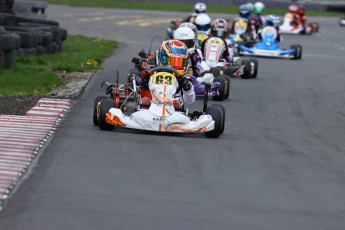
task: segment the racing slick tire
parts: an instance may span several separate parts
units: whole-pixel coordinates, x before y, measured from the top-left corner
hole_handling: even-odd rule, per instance
[[[222,133],[222,127],[223,129],[225,119],[224,116],[223,112],[221,108],[217,106],[211,106],[206,109],[206,114],[210,115],[215,122],[215,124],[214,129],[208,132],[205,132],[206,137],[211,138],[218,138]]]
[[[98,126],[99,111],[100,107],[100,102],[104,99],[108,99],[108,97],[104,96],[97,96],[95,100],[94,101],[93,118],[93,124],[96,126]]]
[[[223,113],[223,122],[221,130],[221,135],[224,131],[225,121],[226,114],[226,110],[224,105],[220,104],[212,104],[212,106],[215,106],[221,108],[221,109]]]
[[[254,68],[253,75],[250,77],[254,78],[257,78],[258,68],[258,63],[257,59],[250,59],[250,61],[254,64]]]
[[[297,60],[301,59],[302,55],[302,46],[300,45],[292,45],[291,44],[290,49],[293,49],[295,51],[294,54],[294,55],[291,59]]]
[[[219,95],[215,96],[213,96],[213,100],[218,101],[223,101],[225,97],[226,90],[225,86],[226,88],[226,83],[224,78],[222,77],[216,77],[213,82],[219,82],[220,84],[219,89],[218,87],[218,91]]]
[[[225,68],[224,71],[224,75],[232,76],[233,74],[236,70],[235,68],[227,67],[229,68]]]
[[[103,99],[100,104],[100,110],[99,114],[98,125],[101,130],[113,130],[114,128],[114,126],[107,123],[106,120],[106,113],[109,112],[110,109],[115,107],[115,105],[114,100],[108,99]]]
[[[242,79],[249,79],[251,76],[251,64],[250,60],[241,60],[241,64],[244,65],[243,74],[241,76]]]
[[[343,27],[345,26],[345,18],[340,18],[339,21],[339,25]]]
[[[226,75],[221,76],[225,79],[226,86],[225,88],[225,92],[224,99],[228,99],[230,94],[230,87],[231,83],[230,80],[231,80],[230,76]]]
[[[221,71],[220,68],[216,67],[212,67],[211,69],[210,67],[210,73],[212,73],[215,78],[221,75]]]

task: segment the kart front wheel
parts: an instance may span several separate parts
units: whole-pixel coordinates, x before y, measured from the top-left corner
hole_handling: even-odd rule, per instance
[[[100,109],[100,103],[103,99],[107,99],[109,97],[103,96],[97,96],[95,100],[94,99],[93,115],[93,123],[96,127],[98,124],[99,115]]]
[[[115,107],[115,104],[113,100],[109,99],[103,99],[100,104],[100,110],[98,124],[100,129],[103,130],[113,130],[114,126],[107,123],[106,120],[106,113],[109,112],[110,109]]]
[[[231,80],[230,76],[226,75],[223,75],[223,77],[225,80],[226,85],[225,90],[225,92],[224,99],[228,99],[230,94],[230,84],[231,86],[230,81]]]
[[[250,60],[254,65],[253,69],[254,67],[253,75],[250,77],[255,78],[257,78],[258,68],[258,63],[257,59],[250,59]]]
[[[222,133],[222,128],[224,124],[224,116],[221,108],[217,106],[211,106],[207,108],[206,113],[206,114],[211,115],[212,118],[215,122],[214,129],[208,132],[205,132],[206,137],[211,138],[218,138]]]
[[[294,50],[294,54],[292,58],[290,59],[294,59],[297,60],[301,59],[302,55],[302,46],[300,45],[292,45],[291,44],[290,49],[293,49]]]
[[[212,106],[215,106],[221,108],[221,109],[223,113],[223,120],[222,122],[221,135],[224,131],[225,123],[226,111],[225,106],[221,104],[212,104]]]
[[[217,96],[213,96],[213,100],[218,101],[223,101],[225,97],[226,90],[225,86],[226,87],[225,79],[222,77],[216,77],[213,82],[218,82],[220,84],[218,88],[218,94]]]
[[[241,76],[242,79],[249,79],[251,76],[251,62],[248,60],[241,60],[241,65],[244,65],[243,74]]]

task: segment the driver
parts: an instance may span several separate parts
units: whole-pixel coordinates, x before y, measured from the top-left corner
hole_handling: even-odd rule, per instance
[[[210,37],[203,41],[203,42],[201,45],[201,52],[204,53],[204,51],[205,47],[204,47],[207,40],[212,37],[218,37],[222,39],[225,45],[226,44],[228,43],[224,39],[228,36],[229,30],[228,22],[224,19],[214,19],[216,20],[212,21],[211,28],[211,33]],[[223,53],[222,56],[223,60],[224,58],[228,63],[232,62],[233,56],[233,50],[231,47],[227,47]]]
[[[300,22],[300,17],[298,13],[298,9],[299,9],[298,5],[294,4],[292,4],[288,6],[289,14],[290,12],[293,17],[292,22],[291,20],[291,25],[294,26],[298,26]]]
[[[196,4],[195,2],[194,8],[194,12],[189,16],[185,19],[182,21],[185,22],[195,23],[195,20],[198,15],[202,13],[206,13],[206,11],[207,7],[205,3],[201,2],[197,2]]]
[[[200,66],[202,59],[201,53],[200,52],[197,48],[197,46],[198,42],[196,37],[197,33],[197,30],[194,24],[190,23],[184,23],[180,25],[180,27],[175,31],[174,36],[174,40],[179,40],[186,44],[186,45],[188,49],[190,64],[190,68],[194,77],[199,77],[200,75]]]
[[[302,33],[305,33],[306,29],[306,21],[305,10],[304,6],[300,5],[298,8],[297,13],[299,17],[300,22],[302,25],[303,29]]]
[[[272,15],[268,15],[266,18],[265,26],[269,26],[274,27],[277,32],[277,36],[275,41],[277,42],[281,42],[282,41],[282,37],[279,32],[279,26],[281,23],[280,17],[279,16],[275,14],[270,14]],[[262,39],[261,34],[262,33],[259,33],[259,37],[260,41]]]
[[[169,67],[175,69],[180,74],[176,78],[178,82],[179,87],[175,93],[175,97],[179,100],[182,105],[184,101],[188,104],[195,102],[195,95],[194,88],[190,81],[185,77],[185,75],[189,67],[189,62],[188,49],[186,45],[182,42],[178,40],[168,40],[163,42],[159,50],[158,55],[158,66]],[[141,74],[142,78],[140,90],[140,94],[142,98],[148,97],[151,101],[152,97],[148,87],[148,83],[150,78],[150,74],[148,70],[143,70]],[[181,99],[182,96],[183,102]]]

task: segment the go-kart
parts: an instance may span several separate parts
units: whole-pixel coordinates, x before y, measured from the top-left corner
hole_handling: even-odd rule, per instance
[[[283,49],[277,44],[276,40],[277,34],[278,36],[277,31],[274,27],[268,26],[267,26],[262,29],[261,34],[262,41],[258,42],[252,47],[248,47],[244,45],[240,45],[239,50],[239,55],[257,56],[277,58],[301,59],[302,53],[302,46],[300,45],[292,45],[291,44],[290,49]]]
[[[227,87],[230,87],[230,76],[239,76],[244,79],[253,78],[257,78],[258,63],[256,59],[246,60],[240,60],[240,57],[234,57],[234,61],[230,63],[223,59],[222,56],[225,50],[228,49],[227,45],[221,38],[215,37],[211,37],[205,42],[204,47],[203,60],[201,63],[201,72],[208,71],[214,74],[215,77],[219,76],[223,76],[225,80],[228,84]],[[225,88],[228,89],[225,98],[229,97],[230,88]]]
[[[191,113],[183,106],[181,107],[180,101],[174,97],[175,93],[178,88],[177,78],[179,75],[177,71],[171,68],[163,67],[158,67],[149,70],[151,76],[149,82],[149,87],[152,97],[152,101],[146,97],[142,98],[137,90],[135,78],[132,78],[132,83],[118,84],[118,75],[116,84],[111,84],[107,82],[102,83],[102,88],[106,89],[106,94],[111,95],[107,98],[97,97],[94,106],[94,124],[99,126],[100,130],[112,130],[116,127],[159,132],[205,133],[206,137],[217,138],[224,132],[225,112],[225,108],[221,105],[217,105],[207,106],[208,96],[208,86],[204,95],[204,104],[202,113],[197,111]]]
[[[297,20],[297,23],[293,23],[294,19],[294,18],[293,14],[289,13],[286,13],[284,16],[283,22],[279,27],[279,32],[282,34],[305,34],[309,35],[313,33],[314,32],[318,32],[319,28],[319,24],[315,22],[311,23],[307,23],[305,26],[305,29],[304,27],[300,20]]]

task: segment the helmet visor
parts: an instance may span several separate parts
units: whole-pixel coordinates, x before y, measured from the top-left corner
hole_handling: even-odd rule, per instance
[[[225,30],[223,30],[217,29],[219,30],[214,30],[212,33],[213,35],[217,37],[224,38],[226,34],[225,35]]]
[[[167,65],[177,70],[184,70],[188,65],[188,57],[176,56],[169,56],[165,55],[162,57],[166,60],[164,60]]]
[[[187,40],[181,40],[187,47],[188,49],[193,48],[194,48],[195,44],[195,40],[193,39],[189,39]]]
[[[205,25],[196,25],[196,26],[199,32],[200,31],[208,31],[210,29],[211,25],[212,24],[207,24]]]

